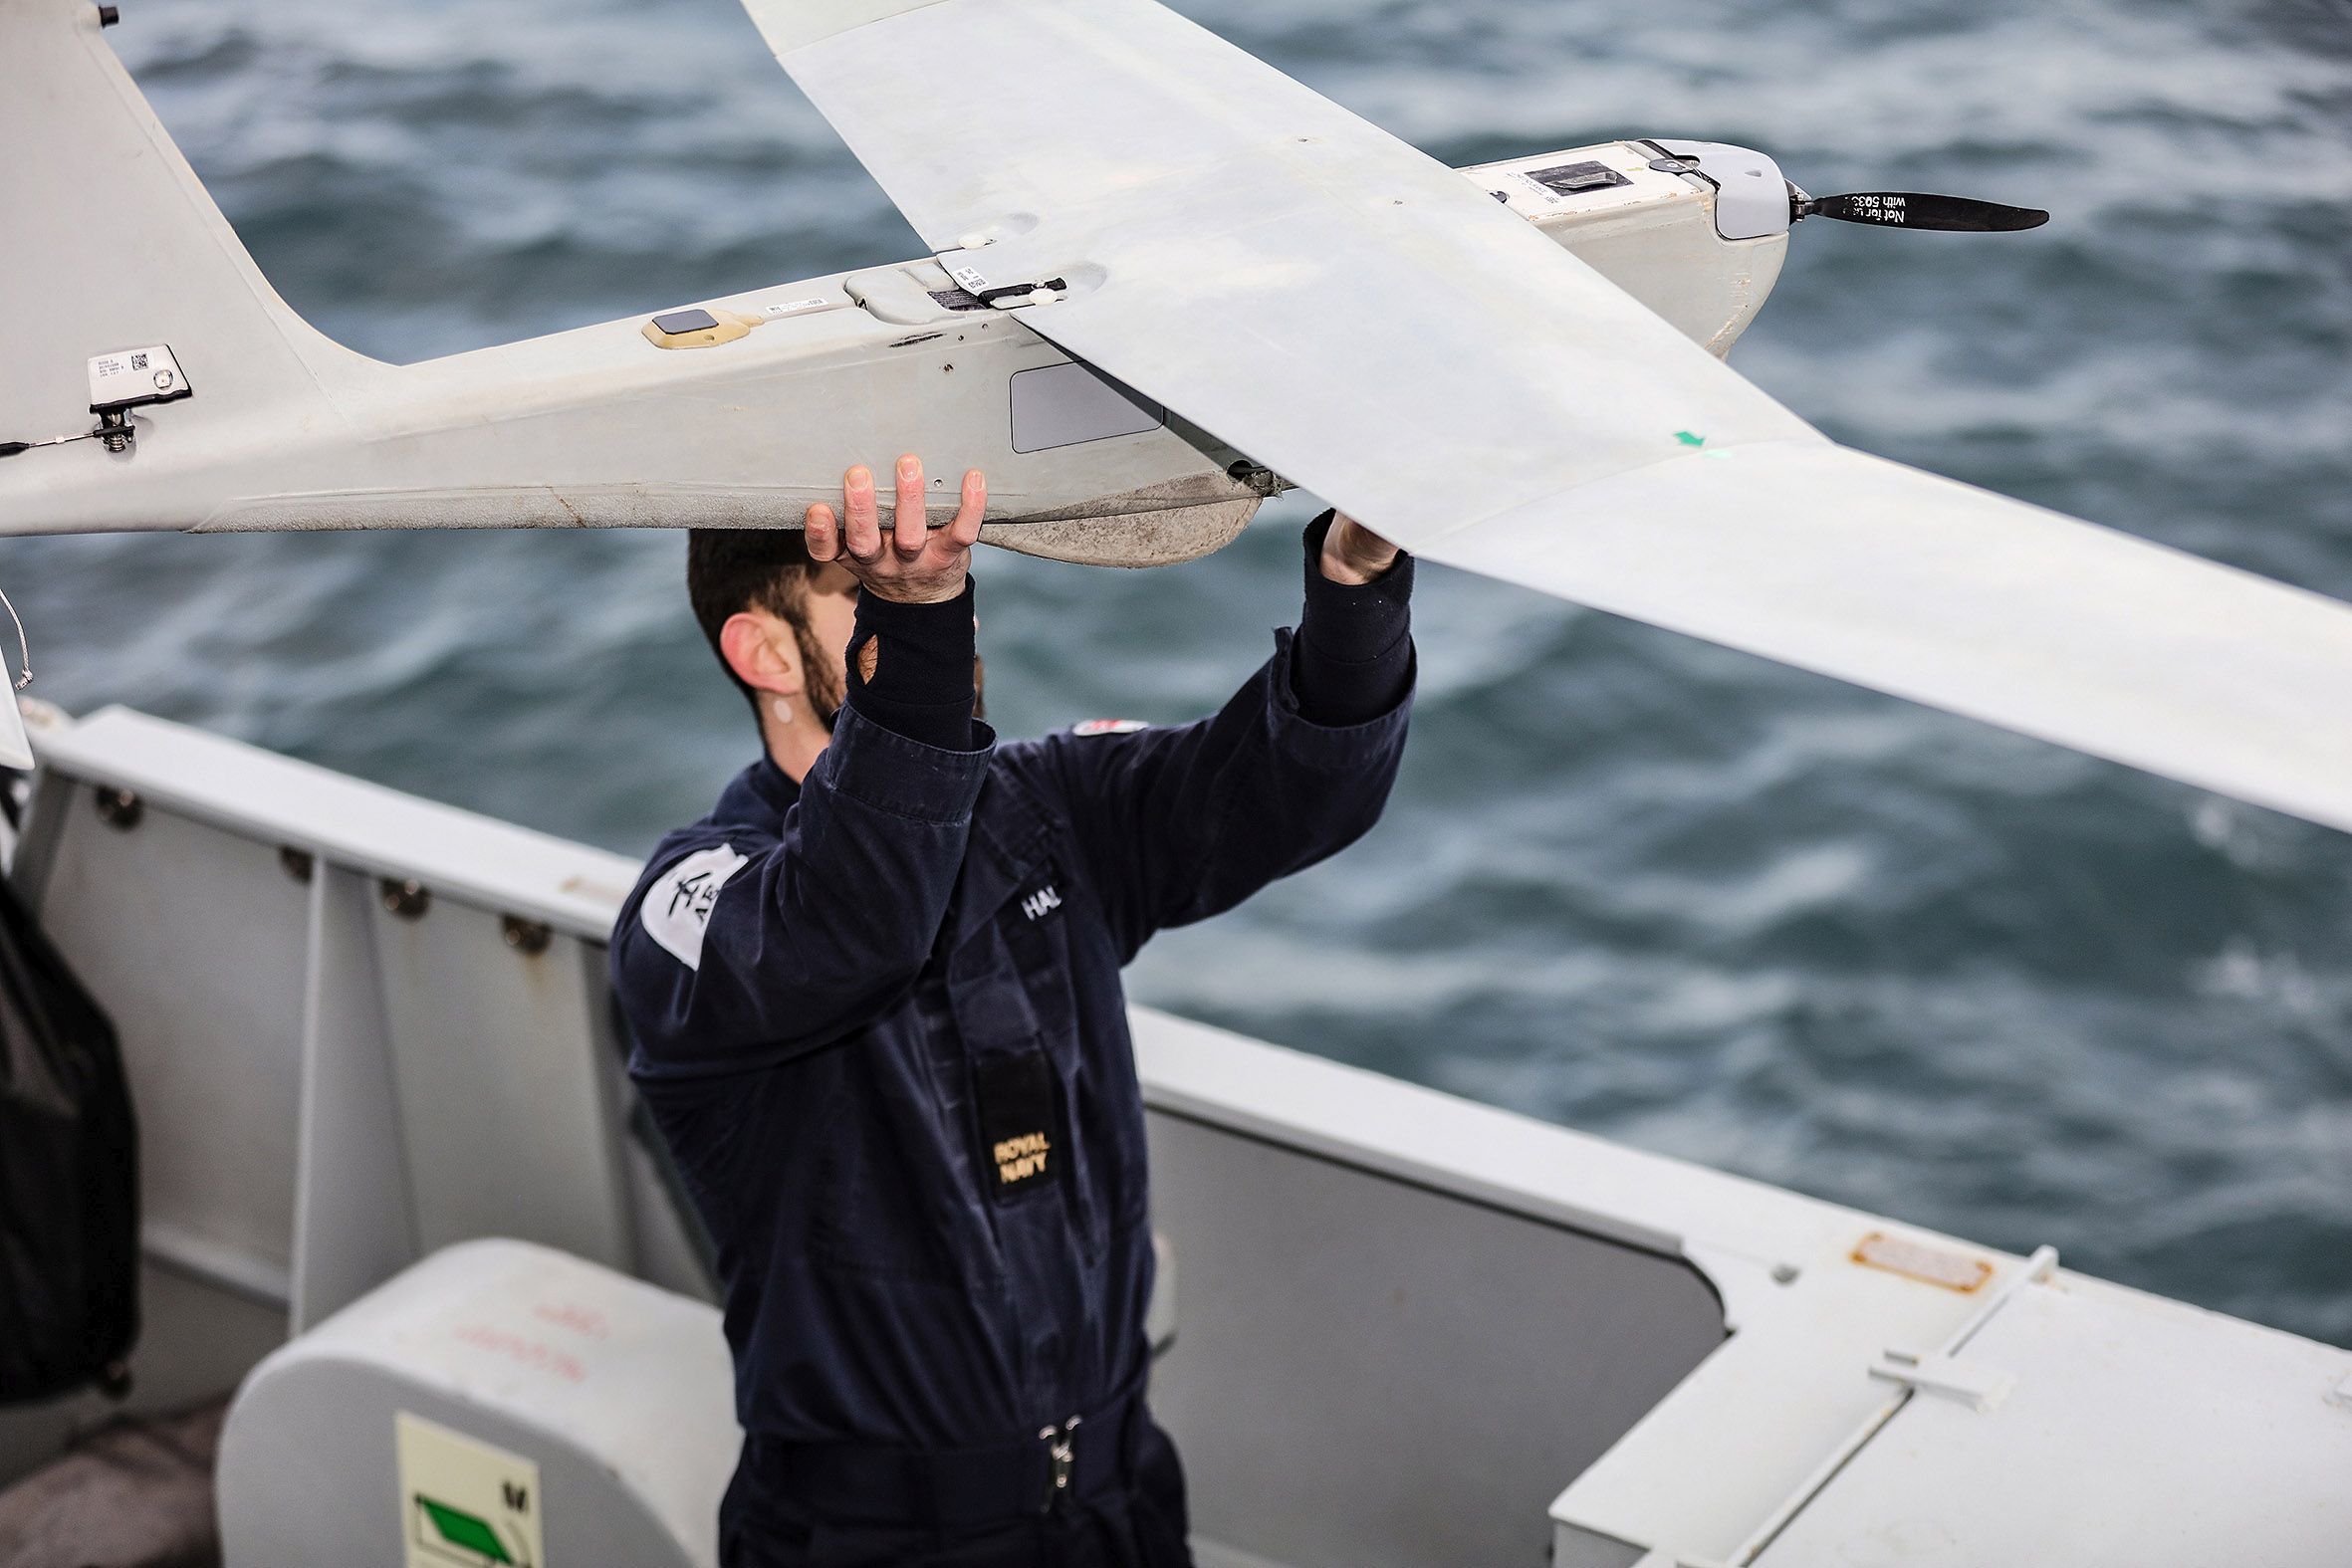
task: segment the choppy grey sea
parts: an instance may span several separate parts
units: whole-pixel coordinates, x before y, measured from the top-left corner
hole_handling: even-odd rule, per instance
[[[1417,606],[1424,686],[1399,796],[1366,843],[1230,916],[1159,940],[1131,974],[1143,1001],[1611,1137],[2017,1249],[2050,1240],[2075,1267],[2352,1346],[2352,840],[1961,721],[1471,577],[1429,568]],[[1796,410],[1855,445],[2352,598],[2352,4],[2345,0],[1810,0],[1768,7],[1718,0],[1179,0],[1192,16],[1440,157],[1460,164],[1631,134],[1688,134],[1765,147],[1808,189],[1949,189],[2052,208],[2047,229],[1982,239],[1803,225],[1781,284],[1734,362]],[[114,40],[268,274],[298,310],[363,352],[406,361],[920,251],[912,234],[770,60],[731,0],[126,0]],[[685,612],[675,535],[86,539],[11,545],[7,583],[35,634],[40,694],[75,709],[125,702],[402,787],[633,853],[705,807],[753,742]],[[982,568],[992,713],[1013,734],[1106,714],[1182,720],[1218,703],[1295,610],[1297,499],[1209,560],[1138,576],[993,557]]]

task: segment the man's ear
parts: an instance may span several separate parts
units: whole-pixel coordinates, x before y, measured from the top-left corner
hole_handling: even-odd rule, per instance
[[[720,630],[720,647],[727,664],[741,681],[756,690],[784,696],[800,695],[805,683],[797,642],[786,625],[776,617],[743,610],[729,617]]]

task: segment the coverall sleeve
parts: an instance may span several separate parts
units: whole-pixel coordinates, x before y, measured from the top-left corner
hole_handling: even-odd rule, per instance
[[[1271,882],[1329,856],[1361,836],[1379,818],[1401,760],[1411,699],[1412,665],[1408,610],[1412,563],[1406,557],[1370,589],[1345,589],[1321,580],[1315,566],[1328,514],[1307,530],[1307,602],[1298,632],[1278,631],[1276,653],[1214,717],[1183,727],[1154,727],[1121,734],[1059,734],[1044,741],[1042,756],[1084,862],[1083,872],[1111,927],[1122,964],[1157,931],[1228,910]],[[1318,709],[1302,712],[1300,693],[1313,692]]]
[[[775,837],[752,841],[719,833],[657,861],[615,927],[611,958],[616,986],[648,1070],[690,1074],[767,1065],[829,1043],[869,1021],[895,1002],[928,959],[964,859],[974,808],[994,752],[994,734],[971,718],[971,605],[968,597],[939,606],[861,607],[852,649],[874,634],[882,638],[881,670],[898,676],[896,687],[868,692],[851,660],[849,700]],[[895,717],[926,708],[952,710],[960,679],[963,721],[908,723],[932,739],[898,733],[866,709]],[[719,881],[697,924],[692,900],[703,890],[678,875],[687,862]],[[961,619],[960,675],[954,624]],[[931,742],[970,740],[968,750]]]

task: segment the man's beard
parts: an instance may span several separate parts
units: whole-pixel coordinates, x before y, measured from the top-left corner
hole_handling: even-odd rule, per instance
[[[817,717],[829,729],[845,700],[845,671],[839,658],[827,659],[806,626],[795,625],[793,629],[806,676],[805,695]]]
[[[813,638],[805,628],[795,627],[795,634],[801,650],[804,669],[811,675],[805,693],[818,717],[830,729],[845,700],[845,670],[824,659],[821,651],[813,648]],[[985,690],[985,661],[976,654],[973,671],[974,699],[973,718],[986,719]]]

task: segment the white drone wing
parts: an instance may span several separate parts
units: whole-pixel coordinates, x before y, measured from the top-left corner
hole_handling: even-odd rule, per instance
[[[745,0],[777,56],[958,278],[977,292],[1058,281],[1052,301],[1023,309],[1022,323],[1426,557],[1945,708],[2350,830],[2352,823],[2352,607],[1836,446],[1441,165],[1150,0]]]

